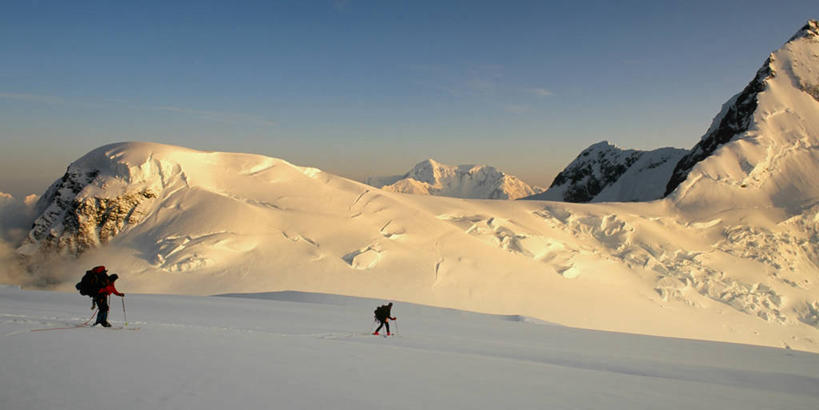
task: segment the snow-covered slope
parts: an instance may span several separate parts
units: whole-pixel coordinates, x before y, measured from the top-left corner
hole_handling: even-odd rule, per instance
[[[819,356],[815,354],[734,344],[712,343],[585,330],[545,324],[518,316],[491,316],[397,302],[393,308],[399,335],[387,338],[370,336],[373,309],[384,301],[290,292],[220,297],[127,295],[127,327],[122,330],[95,328],[47,329],[73,327],[89,317],[88,299],[78,295],[0,288],[0,409],[226,409],[462,409],[736,409],[816,409],[819,405]],[[111,318],[116,328],[124,325],[120,300],[114,300]]]
[[[98,148],[69,166],[66,176],[56,182],[40,204],[43,211],[20,251],[28,256],[32,278],[27,282],[71,291],[84,270],[101,263],[120,274],[122,287],[128,291],[203,294],[291,289],[373,297],[383,296],[426,304],[495,313],[522,314],[556,322],[590,328],[751,343],[819,350],[819,299],[816,295],[817,251],[811,240],[817,228],[804,219],[775,222],[759,209],[717,215],[699,214],[706,222],[683,220],[668,202],[593,205],[526,201],[477,201],[431,196],[409,196],[377,189],[314,169],[295,166],[281,160],[256,155],[208,152],[150,143],[121,143]],[[54,260],[55,250],[69,256]]]
[[[663,148],[651,151],[625,150],[604,141],[592,145],[581,152],[575,160],[559,173],[548,190],[542,193],[530,196],[525,199],[577,202],[626,202],[655,200],[662,197],[668,180],[676,164],[686,151],[673,148]]]
[[[516,177],[509,175],[490,166],[482,165],[468,165],[450,166],[428,159],[417,164],[407,173],[401,176],[381,177],[371,177],[367,179],[367,184],[389,191],[413,194],[446,196],[451,197],[479,199],[516,199],[532,195],[542,191],[541,188],[530,186]]]
[[[747,87],[725,104],[700,142],[680,161],[667,187],[667,192],[680,207],[690,212],[696,212],[701,208],[728,209],[743,207],[763,207],[784,209],[790,215],[795,215],[815,205],[819,199],[819,186],[815,183],[819,171],[819,23],[813,19],[781,48],[773,52]]]
[[[20,251],[28,257],[30,277],[20,283],[73,291],[73,285],[90,266],[102,264],[121,274],[120,284],[126,291],[199,294],[270,291],[287,289],[395,299],[483,312],[524,315],[572,326],[637,333],[738,342],[819,351],[819,204],[816,183],[818,119],[815,85],[818,50],[814,22],[771,58],[772,77],[766,77],[748,131],[730,140],[694,166],[683,183],[666,199],[652,202],[579,204],[560,202],[471,200],[390,192],[274,158],[245,154],[205,152],[152,143],[123,143],[97,148],[73,164],[40,201],[41,214]]]

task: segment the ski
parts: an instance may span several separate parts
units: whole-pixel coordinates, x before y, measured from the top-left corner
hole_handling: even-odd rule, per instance
[[[75,325],[77,326],[67,327],[49,328],[35,329],[31,329],[30,332],[40,332],[44,331],[61,330],[80,329],[78,328],[91,327],[87,325]]]

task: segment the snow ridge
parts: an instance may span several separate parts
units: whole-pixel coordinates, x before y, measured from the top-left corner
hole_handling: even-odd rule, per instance
[[[718,147],[731,141],[735,136],[748,130],[752,123],[752,113],[757,109],[757,95],[765,89],[767,79],[775,75],[771,65],[771,58],[770,56],[763,66],[757,72],[753,80],[740,92],[723,105],[721,112],[713,119],[712,124],[699,143],[686,154],[677,164],[665,190],[664,197],[673,192],[682,181],[686,179],[694,165],[711,155]]]
[[[677,165],[665,192],[681,209],[692,212],[704,207],[725,209],[748,206],[766,206],[784,209],[787,214],[796,215],[812,205],[819,197],[819,190],[814,183],[809,183],[819,172],[819,69],[819,22],[811,20],[780,48],[772,53],[745,89],[727,102],[702,139]]]

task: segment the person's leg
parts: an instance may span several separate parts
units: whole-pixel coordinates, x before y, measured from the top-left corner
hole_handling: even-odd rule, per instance
[[[387,334],[387,335],[391,335],[390,329],[389,325],[388,320],[385,320],[384,324],[386,328]]]
[[[106,314],[105,313],[105,309],[103,309],[103,304],[104,304],[100,297],[96,297],[95,296],[94,301],[98,309],[97,317],[95,322],[92,326],[103,323],[105,319]]]
[[[375,331],[374,334],[378,334],[381,328],[385,325],[385,321],[380,321],[380,325],[378,327]]]
[[[98,308],[99,306],[99,311],[97,319],[97,323],[101,324],[105,327],[111,326],[107,321],[108,311],[109,313],[109,307],[107,299],[104,295],[103,297],[98,298],[97,302]]]

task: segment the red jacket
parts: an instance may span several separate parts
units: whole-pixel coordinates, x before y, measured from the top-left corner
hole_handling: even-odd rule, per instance
[[[100,288],[99,294],[102,295],[106,296],[111,294],[112,293],[117,295],[118,296],[123,296],[125,295],[119,292],[118,292],[113,283],[111,283],[105,287],[101,289]]]

